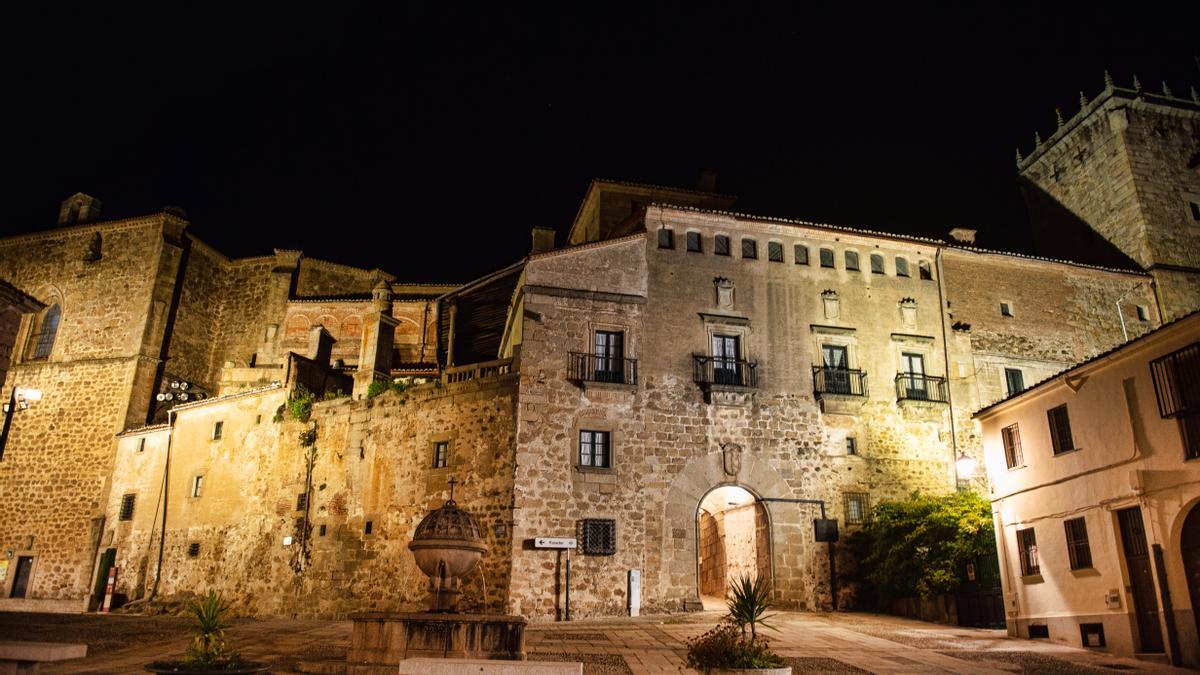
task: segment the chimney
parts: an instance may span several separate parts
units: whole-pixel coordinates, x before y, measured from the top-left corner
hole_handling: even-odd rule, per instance
[[[552,228],[540,226],[534,226],[531,231],[532,241],[531,255],[554,250],[556,231]]]
[[[80,192],[73,195],[62,202],[58,219],[58,226],[68,226],[89,223],[98,219],[102,205],[100,201],[94,197]]]
[[[716,193],[716,183],[717,175],[716,171],[705,169],[702,173],[695,186],[695,190],[702,192]]]
[[[961,244],[974,244],[976,239],[977,230],[969,228],[956,227],[950,230],[949,233],[950,238],[954,241]]]

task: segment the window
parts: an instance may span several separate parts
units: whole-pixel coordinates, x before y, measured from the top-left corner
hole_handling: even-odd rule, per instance
[[[614,555],[616,551],[615,519],[583,519],[582,524],[582,543],[583,553],[589,555]]]
[[[741,256],[745,259],[757,259],[757,242],[752,239],[741,239]]]
[[[825,391],[832,394],[849,394],[853,393],[848,363],[848,350],[846,346],[823,344],[821,347],[823,364],[824,368],[823,372]]]
[[[1185,454],[1185,459],[1195,459],[1200,458],[1200,413],[1187,416],[1181,417],[1179,421]]]
[[[1193,201],[1189,201],[1189,209],[1191,214],[1192,220],[1196,222],[1200,222],[1200,203]]]
[[[1054,454],[1057,455],[1074,449],[1068,413],[1067,405],[1064,404],[1051,409],[1047,412]]]
[[[1002,316],[1011,317],[1013,316],[1011,303],[1005,302],[1000,302],[1000,313]]]
[[[712,354],[713,376],[714,384],[741,385],[740,337],[736,335],[713,334],[712,339]]]
[[[1014,423],[1010,426],[1004,427],[1001,431],[1002,440],[1005,452],[1007,467],[1011,469],[1023,465],[1023,458],[1018,425]]]
[[[852,436],[846,436],[846,450],[847,454],[852,455],[857,455],[857,448],[856,437]]]
[[[714,254],[721,256],[730,256],[730,238],[726,235],[716,235],[714,238]]]
[[[932,280],[932,270],[929,262],[923,260],[918,263],[919,278],[922,280]]]
[[[870,259],[871,271],[875,274],[885,274],[885,266],[884,257],[879,254],[871,254]]]
[[[1028,627],[1028,637],[1031,639],[1048,639],[1049,635],[1048,626],[1045,624],[1030,624]]]
[[[204,477],[203,475],[197,475],[193,477],[191,492],[191,498],[198,498],[202,496]]]
[[[439,441],[434,444],[433,463],[433,468],[444,468],[448,466],[448,459],[449,441]]]
[[[851,271],[859,271],[859,257],[857,252],[849,250],[844,252],[845,269]]]
[[[1135,305],[1136,315],[1139,320],[1144,322],[1149,321],[1149,316],[1148,307],[1140,305]]]
[[[123,495],[119,512],[119,521],[131,521],[134,514],[136,498],[136,494],[131,493]]]
[[[823,268],[834,268],[834,254],[832,249],[824,248],[820,248],[819,253],[820,266]]]
[[[702,252],[702,241],[700,232],[690,231],[686,233],[686,250],[689,252]]]
[[[1104,631],[1104,627],[1102,623],[1080,623],[1081,644],[1085,647],[1105,647],[1106,643]]]
[[[257,425],[261,424],[262,416],[261,414],[257,414],[255,420],[255,425]]]
[[[222,438],[223,430],[223,421],[216,421],[214,425],[212,433],[212,440],[219,440]]]
[[[899,277],[908,277],[910,276],[909,272],[908,259],[901,257],[895,257],[896,275]]]
[[[673,230],[669,228],[661,228],[657,231],[658,247],[664,249],[674,249]]]
[[[623,383],[624,379],[623,332],[617,331],[603,331],[597,330],[594,337],[594,381],[601,382]]]
[[[194,558],[198,557],[200,550],[200,544],[197,542],[193,542],[188,545],[187,553],[188,557]]]
[[[137,451],[139,453],[143,453],[145,449],[146,440],[144,437],[139,439]]]
[[[1034,528],[1020,529],[1016,531],[1020,558],[1020,563],[1023,576],[1032,576],[1040,573],[1040,568],[1038,560],[1038,552]]]
[[[48,359],[51,354],[61,319],[61,309],[58,304],[54,304],[43,312],[37,332],[33,335],[30,359]]]
[[[844,493],[844,508],[845,522],[849,525],[866,523],[869,513],[869,495],[866,493],[854,492]]]
[[[929,399],[924,369],[923,354],[906,352],[901,354],[901,364],[905,396],[909,399],[925,400]]]
[[[1025,387],[1023,381],[1023,373],[1020,369],[1010,368],[1005,368],[1004,370],[1006,383],[1007,393],[1010,396],[1024,391]]]
[[[586,467],[611,468],[610,439],[610,432],[604,431],[580,430],[579,453],[580,451],[579,464]]]
[[[307,508],[308,502],[308,492],[299,493],[297,497],[295,511],[303,511]]]
[[[768,243],[768,259],[772,262],[784,262],[784,257],[783,246],[781,243],[772,241]]]
[[[1081,517],[1064,520],[1066,540],[1069,556],[1071,570],[1092,568],[1092,560],[1085,519]]]
[[[799,244],[794,245],[794,252],[795,264],[802,265],[809,265],[809,251],[806,245]]]
[[[369,520],[365,522],[364,531],[365,534],[369,535],[373,533],[373,521]]]
[[[325,525],[324,523],[319,525],[318,530],[318,536],[322,537],[326,536],[326,523]]]

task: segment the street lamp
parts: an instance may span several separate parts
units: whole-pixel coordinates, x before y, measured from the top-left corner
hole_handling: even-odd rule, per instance
[[[976,459],[960,451],[955,463],[958,490],[962,491],[968,489],[973,481],[978,464]]]

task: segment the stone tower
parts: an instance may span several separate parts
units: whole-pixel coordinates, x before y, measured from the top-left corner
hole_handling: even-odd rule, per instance
[[[1106,75],[1104,92],[1090,102],[1081,94],[1081,110],[1067,121],[1059,113],[1057,130],[1043,142],[1038,136],[1033,151],[1023,159],[1018,151],[1019,178],[1029,204],[1039,247],[1055,249],[1055,256],[1072,258],[1087,236],[1099,235],[1112,247],[1152,275],[1162,320],[1168,321],[1200,308],[1200,102],[1193,87],[1188,98],[1176,96],[1164,82],[1161,93],[1146,92],[1135,77],[1132,88],[1118,87]]]

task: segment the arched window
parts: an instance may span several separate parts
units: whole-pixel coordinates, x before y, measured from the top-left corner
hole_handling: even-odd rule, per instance
[[[54,304],[42,314],[41,321],[31,343],[32,351],[30,359],[48,359],[52,351],[61,317],[61,310],[59,304]]]

